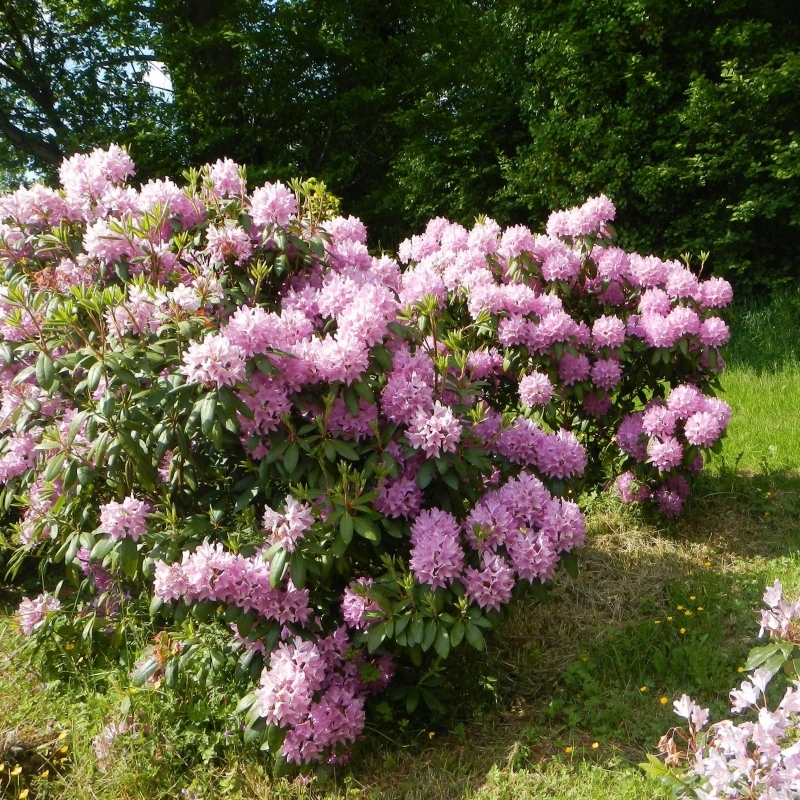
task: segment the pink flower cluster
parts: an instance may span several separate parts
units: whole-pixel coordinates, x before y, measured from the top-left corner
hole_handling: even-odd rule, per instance
[[[763,636],[764,632],[768,630],[770,638],[793,642],[800,645],[800,597],[793,602],[784,598],[782,583],[777,579],[764,593],[763,600],[767,608],[761,610],[761,626],[759,635]]]
[[[288,552],[294,552],[298,542],[311,527],[314,521],[311,507],[304,503],[298,502],[289,494],[285,501],[285,510],[280,514],[267,506],[263,518],[263,525],[269,532],[269,543],[274,544],[279,544]]]
[[[285,587],[269,588],[270,564],[260,556],[249,558],[225,550],[221,543],[212,544],[206,541],[193,552],[183,551],[181,562],[170,565],[160,560],[156,564],[154,583],[154,595],[166,602],[183,599],[188,605],[205,600],[237,606],[247,612],[253,610],[264,618],[277,621],[283,625],[290,623],[307,624],[313,612],[309,604],[309,593],[307,589],[296,589],[289,580]]]
[[[624,502],[643,502],[651,496],[665,516],[679,516],[690,489],[686,474],[696,474],[703,465],[701,449],[710,448],[721,438],[730,420],[731,410],[728,404],[716,398],[703,395],[699,388],[691,384],[682,384],[673,388],[665,401],[658,399],[650,401],[644,410],[625,416],[617,431],[616,438],[619,448],[640,465],[653,465],[656,475],[638,476],[629,470],[618,478],[616,488]]]
[[[508,602],[517,579],[547,581],[553,576],[560,555],[583,543],[585,532],[584,515],[574,502],[553,497],[540,480],[530,473],[523,472],[500,487],[486,492],[461,524],[448,512],[436,508],[419,513],[412,526],[410,568],[418,581],[436,590],[460,580],[469,599],[483,609],[496,610]],[[467,566],[464,544],[478,552],[478,567]]]
[[[118,541],[123,538],[128,537],[136,542],[147,531],[147,520],[152,510],[151,503],[136,498],[131,494],[121,502],[112,501],[100,506],[100,529],[114,541]]]
[[[25,597],[18,608],[16,615],[20,626],[21,632],[25,635],[30,635],[33,631],[45,618],[48,613],[61,610],[61,602],[49,593],[45,592],[33,600]]]
[[[700,707],[686,694],[674,703],[675,713],[687,720],[687,731],[673,730],[661,738],[659,746],[667,765],[679,768],[688,779],[682,786],[681,797],[699,796],[714,798],[758,798],[765,800],[791,800],[800,794],[800,682],[788,687],[773,711],[769,707],[766,694],[768,684],[776,670],[754,669],[751,678],[730,692],[731,711],[737,714],[750,712],[751,718],[737,724],[730,720],[723,720],[705,729],[709,719],[709,710]],[[784,600],[780,581],[765,591],[764,600],[769,609],[762,612],[762,631],[769,630],[771,637],[796,643],[800,640],[794,627],[800,605],[800,600],[793,603]]]
[[[324,759],[334,763],[345,757],[347,747],[359,737],[365,724],[364,700],[369,694],[380,690],[388,684],[394,671],[393,661],[387,656],[375,659],[371,666],[380,672],[370,683],[363,680],[364,657],[354,650],[345,628],[340,627],[329,636],[313,642],[298,637],[278,645],[261,677],[260,685],[256,692],[255,708],[266,721],[286,729],[282,752],[288,761],[299,764],[310,763]]]
[[[756,669],[751,681],[744,681],[739,689],[731,690],[732,712],[753,711],[758,721],[746,721],[736,724],[730,720],[720,721],[704,731],[708,718],[708,709],[702,709],[686,695],[674,703],[676,713],[687,719],[689,734],[689,775],[698,776],[703,796],[713,798],[762,798],[766,800],[792,800],[800,794],[800,742],[796,741],[800,728],[800,692],[796,686],[788,688],[774,710],[768,707],[764,693],[772,673]],[[667,753],[676,748],[670,735],[662,738],[661,749]],[[698,734],[704,734],[703,746],[696,746]]]

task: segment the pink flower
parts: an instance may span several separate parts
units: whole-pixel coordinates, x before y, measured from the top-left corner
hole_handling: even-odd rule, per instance
[[[440,456],[444,452],[455,452],[462,433],[461,424],[448,406],[442,405],[439,401],[435,401],[432,414],[421,410],[416,413],[407,431],[407,438],[412,447],[423,450],[430,459]]]
[[[703,447],[709,447],[721,437],[723,427],[715,416],[708,412],[698,412],[689,417],[685,424],[685,435],[688,442],[695,445]]]
[[[490,554],[484,558],[482,571],[468,566],[465,571],[465,587],[467,598],[485,610],[498,610],[510,600],[514,582],[514,574],[512,569],[500,555]]]
[[[652,463],[662,472],[666,472],[680,465],[683,459],[683,449],[679,441],[674,436],[666,436],[662,438],[653,437],[647,445],[648,462]]]
[[[649,436],[659,436],[661,437],[673,435],[677,423],[678,415],[667,407],[653,402],[647,408],[642,419],[642,427],[645,433]]]
[[[403,517],[407,519],[412,519],[419,513],[423,503],[423,495],[415,477],[404,475],[395,480],[389,480],[381,486],[379,498],[375,501],[375,509],[389,517]]]
[[[285,226],[298,212],[295,194],[288,187],[278,181],[277,183],[267,183],[253,192],[250,199],[251,207],[251,217],[256,225],[267,226],[274,225]]]
[[[624,322],[616,316],[608,316],[604,315],[595,320],[592,326],[592,339],[595,350],[604,347],[616,348],[620,346],[624,343],[626,331],[626,327]]]
[[[609,390],[613,389],[619,382],[622,376],[622,368],[619,360],[615,358],[609,359],[599,359],[591,368],[591,379],[594,385],[602,389]]]
[[[647,486],[642,482],[638,480],[632,470],[619,475],[615,483],[615,488],[619,496],[624,503],[642,503],[650,496],[650,492]]]
[[[703,344],[710,347],[719,347],[724,345],[728,342],[730,335],[728,325],[722,320],[716,317],[711,317],[702,322],[699,328],[698,337]]]
[[[133,495],[129,495],[121,503],[113,501],[100,506],[100,526],[102,531],[107,534],[111,540],[116,541],[126,537],[131,538],[135,543],[146,531],[146,521],[152,510],[152,506],[148,502],[137,499]]]
[[[409,564],[414,575],[421,584],[426,584],[435,589],[443,587],[452,581],[460,578],[464,567],[464,554],[460,544],[460,526],[452,515],[438,509],[420,512],[413,525],[411,531],[412,550]]]
[[[698,411],[706,410],[705,405],[706,399],[700,390],[692,384],[682,384],[673,388],[667,400],[667,407],[681,418],[686,419],[694,413]]]
[[[589,377],[591,370],[590,362],[585,354],[581,354],[574,356],[569,353],[565,353],[559,363],[559,377],[565,386],[569,386],[585,380]]]
[[[503,232],[498,252],[503,258],[508,259],[518,256],[523,252],[530,252],[534,246],[534,239],[529,229],[522,225],[517,225],[508,228]]]
[[[548,376],[537,371],[533,371],[522,378],[519,383],[519,394],[521,402],[526,406],[531,407],[537,405],[546,405],[550,400],[553,394],[554,388]]]
[[[240,264],[249,258],[252,253],[252,244],[248,235],[240,226],[231,220],[225,220],[223,227],[209,227],[206,232],[207,240],[206,252],[214,263],[225,263],[231,260],[236,264]]]
[[[48,613],[60,610],[62,604],[52,595],[46,592],[31,601],[28,597],[24,597],[17,611],[17,615],[22,633],[27,636],[31,634],[34,628],[42,622]]]
[[[290,494],[286,496],[284,512],[279,513],[268,507],[266,508],[263,519],[264,528],[270,531],[269,541],[272,545],[279,543],[287,552],[291,553],[296,549],[298,541],[304,538],[304,534],[313,526],[314,519],[311,507],[307,504],[296,501]]]
[[[214,194],[218,197],[239,196],[243,195],[246,189],[245,181],[241,178],[240,167],[230,158],[218,159],[214,164],[209,166],[209,177],[213,188]]]
[[[585,450],[572,432],[561,429],[554,433],[541,437],[536,455],[536,464],[541,471],[549,477],[562,478],[570,478],[582,474],[587,464],[587,458]]]
[[[368,587],[374,583],[372,578],[359,578],[345,588],[341,605],[342,617],[344,621],[349,627],[362,630],[369,628],[378,618],[382,613],[379,605],[369,598]],[[354,586],[358,587],[356,591],[350,588]]]
[[[592,416],[599,419],[607,414],[610,410],[612,406],[612,401],[608,394],[604,392],[588,392],[583,399],[582,404],[586,412]]]
[[[188,382],[201,383],[213,383],[218,386],[235,384],[245,378],[245,352],[239,347],[232,344],[226,336],[214,333],[208,336],[201,342],[193,341],[184,354],[180,370],[187,378]]]
[[[550,216],[547,223],[547,233],[551,236],[583,236],[598,232],[605,232],[605,223],[614,219],[616,211],[615,207],[608,197],[602,194],[600,196],[588,199],[583,206],[574,208],[564,211],[553,212]]]
[[[733,300],[733,293],[732,288],[729,282],[719,277],[713,277],[700,284],[701,304],[706,308],[718,308],[727,306]]]

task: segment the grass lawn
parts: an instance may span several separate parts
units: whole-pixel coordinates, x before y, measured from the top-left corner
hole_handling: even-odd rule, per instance
[[[458,681],[442,690],[448,713],[442,717],[373,719],[350,764],[305,785],[268,775],[259,753],[241,745],[230,746],[219,758],[201,732],[178,725],[179,713],[159,689],[134,691],[111,673],[84,682],[43,684],[14,655],[21,641],[10,623],[0,618],[0,765],[0,785],[11,798],[27,787],[31,798],[343,798],[525,798],[643,800],[668,797],[668,792],[635,766],[677,720],[670,706],[685,691],[711,707],[714,720],[727,714],[727,696],[758,633],[758,610],[765,585],[780,577],[790,596],[800,591],[800,366],[793,351],[800,300],[785,296],[770,309],[740,309],[723,384],[734,414],[723,452],[699,480],[682,520],[668,521],[624,507],[603,494],[586,499],[591,531],[576,578],[559,572],[546,603],[517,603],[503,628],[490,638],[486,654],[465,653],[451,664]],[[119,720],[121,705],[137,713],[139,731],[116,749],[106,772],[100,772],[90,743],[108,722]],[[190,698],[184,711],[202,717],[203,698]],[[9,610],[18,600],[7,587],[0,599]],[[23,768],[19,776],[7,777],[17,763]]]

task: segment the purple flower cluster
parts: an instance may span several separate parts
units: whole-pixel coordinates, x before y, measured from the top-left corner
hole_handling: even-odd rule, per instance
[[[360,736],[365,723],[364,701],[369,694],[378,691],[388,684],[395,668],[390,657],[374,659],[373,667],[380,671],[377,679],[367,683],[362,678],[363,657],[354,649],[345,628],[341,627],[329,636],[313,642],[298,637],[278,645],[261,677],[260,685],[256,692],[255,708],[265,721],[287,729],[282,751],[288,761],[300,764],[316,762],[322,759],[335,762],[346,756],[346,748]]]
[[[309,604],[309,593],[307,589],[296,589],[289,580],[285,587],[269,588],[270,563],[259,556],[249,558],[226,551],[220,543],[213,544],[205,542],[193,552],[183,551],[181,562],[170,565],[160,560],[156,564],[154,583],[154,595],[166,602],[182,600],[188,604],[206,600],[236,606],[246,611],[252,610],[264,618],[277,621],[283,625],[290,623],[307,624],[313,612]]]
[[[665,401],[657,399],[650,402],[644,410],[625,416],[617,431],[616,438],[619,448],[640,465],[652,465],[657,474],[636,477],[631,470],[621,475],[616,484],[618,493],[624,502],[642,502],[651,497],[665,516],[675,517],[679,515],[691,488],[686,476],[696,473],[702,465],[701,448],[710,448],[721,438],[730,420],[731,410],[728,404],[716,398],[705,396],[698,387],[687,383],[674,387]]]
[[[421,512],[412,525],[410,568],[418,581],[435,589],[460,581],[469,599],[483,609],[498,609],[509,601],[516,579],[545,581],[552,577],[561,554],[584,542],[585,518],[575,503],[552,497],[542,482],[531,473],[522,472],[499,488],[488,490],[461,524],[448,512],[436,509]],[[478,568],[467,566],[464,544],[478,553]]]
[[[149,502],[138,499],[131,495],[121,502],[111,501],[100,506],[100,528],[111,540],[116,541],[129,536],[135,542],[146,533],[147,519],[152,511],[152,507]]]
[[[17,611],[17,617],[21,631],[25,635],[30,635],[33,631],[45,618],[48,613],[58,611],[62,608],[60,601],[50,594],[45,592],[33,600],[25,597],[20,604]]]
[[[299,503],[289,494],[285,501],[285,507],[283,513],[279,513],[268,507],[264,511],[263,522],[264,528],[269,531],[268,541],[272,544],[280,544],[284,550],[291,553],[295,550],[297,543],[311,527],[314,521],[311,507],[304,503]]]

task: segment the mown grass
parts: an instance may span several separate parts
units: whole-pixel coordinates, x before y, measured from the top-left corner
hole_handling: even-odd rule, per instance
[[[66,683],[43,684],[14,654],[21,643],[10,622],[0,620],[0,763],[24,765],[23,782],[0,784],[11,798],[24,786],[41,798],[255,798],[296,800],[362,798],[575,798],[619,800],[667,799],[668,792],[634,766],[676,720],[670,704],[686,691],[711,706],[714,717],[726,715],[728,690],[741,678],[738,671],[758,634],[758,608],[765,585],[780,577],[790,595],[800,593],[800,408],[800,362],[794,349],[800,330],[800,295],[780,297],[770,308],[739,308],[723,385],[735,415],[723,450],[697,484],[682,520],[668,521],[627,508],[603,493],[586,499],[591,531],[576,578],[559,572],[546,603],[518,602],[501,630],[490,638],[485,656],[467,653],[451,666],[458,679],[443,692],[449,712],[443,717],[405,719],[397,711],[389,724],[374,717],[350,765],[306,783],[273,778],[259,753],[235,743],[218,756],[198,725],[195,730],[181,722],[181,712],[203,719],[203,698],[190,698],[181,710],[160,690],[133,691],[122,676],[110,674]],[[90,742],[107,722],[118,719],[121,704],[130,703],[141,723],[139,735],[117,750],[107,772],[99,772]],[[6,594],[9,607],[19,599]]]

